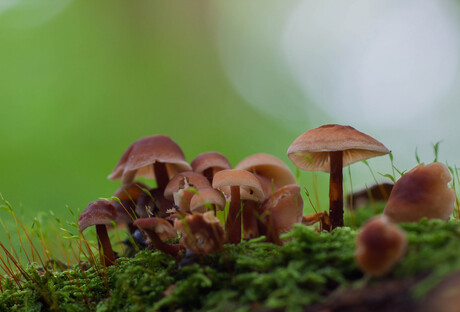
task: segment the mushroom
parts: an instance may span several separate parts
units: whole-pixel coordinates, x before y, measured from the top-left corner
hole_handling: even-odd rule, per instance
[[[209,181],[202,175],[192,171],[188,171],[177,174],[168,184],[164,192],[164,197],[169,200],[174,200],[175,205],[183,212],[190,212],[190,201],[194,194],[201,189],[206,188],[211,188]]]
[[[163,219],[159,218],[151,217],[153,218],[145,218],[139,219],[134,222],[134,225],[138,227],[141,231],[145,232],[153,245],[156,249],[165,253],[172,255],[173,257],[177,257],[178,253],[183,247],[179,245],[175,244],[169,244],[162,242],[165,240],[177,237],[177,233],[173,226],[167,221]]]
[[[90,203],[83,212],[79,215],[79,227],[80,231],[84,231],[88,227],[94,225],[96,226],[96,231],[100,249],[102,246],[101,260],[102,264],[108,266],[113,265],[115,260],[115,255],[113,251],[107,231],[106,225],[110,225],[113,222],[124,222],[129,223],[133,221],[133,215],[131,215],[120,205],[115,202],[106,200],[98,200]]]
[[[262,153],[258,153],[247,157],[240,162],[235,166],[235,169],[247,170],[255,174],[260,177],[266,178],[270,181],[271,187],[271,192],[265,196],[268,197],[275,191],[280,187],[291,184],[296,184],[296,180],[290,169],[288,168],[286,164],[276,157],[269,154]]]
[[[385,216],[378,216],[366,221],[356,239],[356,248],[355,259],[359,268],[368,275],[373,276],[380,276],[390,271],[392,268],[403,256],[407,247],[407,239],[405,233],[395,225],[390,222]]]
[[[456,198],[455,191],[447,186],[452,179],[451,174],[446,166],[440,163],[433,163],[426,166],[422,163],[405,174],[396,182],[385,207],[384,214],[393,222],[399,223],[404,222],[417,222],[423,218],[448,220],[453,212]]]
[[[108,179],[115,180],[122,180],[124,185],[132,182],[135,177],[155,178],[157,183],[157,188],[164,190],[170,178],[182,171],[188,171],[192,169],[190,165],[186,162],[185,157],[179,145],[168,136],[160,135],[149,136],[142,138],[135,142],[127,149],[110,175]]]
[[[302,223],[303,201],[300,192],[300,186],[293,184],[284,186],[270,196],[268,200],[262,205],[262,215],[260,219],[260,227],[262,234],[267,235],[267,240],[277,244],[281,244],[279,237],[281,234],[287,232],[292,229],[295,223]]]
[[[187,215],[182,219],[176,219],[174,223],[175,229],[181,233],[180,243],[188,249],[200,254],[208,254],[217,251],[221,248],[224,241],[224,230],[221,224],[212,211],[210,211],[203,214],[198,213],[194,213],[191,215]]]
[[[263,201],[264,195],[261,185],[257,178],[251,173],[245,170],[231,169],[227,169],[216,173],[213,180],[213,188],[218,189],[226,195],[227,201],[230,199],[230,205],[225,227],[227,239],[231,244],[239,244],[241,240],[241,199],[242,197],[248,200]]]
[[[235,168],[252,172],[258,179],[264,191],[265,199],[269,198],[270,196],[282,186],[296,183],[296,179],[288,167],[278,158],[269,154],[259,153],[247,157],[237,164]],[[259,236],[257,226],[257,219],[260,213],[260,205],[254,201],[246,201],[243,202],[243,235],[245,239],[253,238]]]
[[[290,146],[287,153],[294,165],[301,169],[311,171],[322,171],[330,173],[330,190],[329,195],[330,203],[329,212],[332,229],[343,225],[343,203],[342,168],[350,164],[373,157],[383,155],[389,153],[389,150],[381,143],[369,136],[349,126],[331,124],[312,129],[299,136]]]
[[[201,174],[205,176],[211,184],[214,174],[217,172],[226,169],[231,169],[231,165],[228,160],[223,154],[216,152],[207,152],[199,155],[191,162],[191,166],[193,169],[193,171]]]
[[[207,212],[211,209],[213,210],[215,215],[217,210],[223,210],[225,206],[225,200],[222,193],[212,188],[204,188],[197,193],[192,196],[190,203],[190,211],[193,213],[203,213]]]

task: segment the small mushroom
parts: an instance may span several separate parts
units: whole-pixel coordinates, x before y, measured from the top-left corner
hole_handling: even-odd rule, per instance
[[[168,184],[164,192],[164,197],[169,200],[174,200],[174,204],[183,212],[190,212],[190,201],[194,194],[198,191],[205,188],[211,188],[211,185],[207,179],[202,175],[192,171],[188,171],[177,174]]]
[[[385,207],[384,214],[393,222],[399,223],[406,222],[417,222],[423,218],[448,220],[453,212],[456,198],[455,191],[447,186],[452,179],[451,174],[446,166],[440,163],[433,163],[428,165],[421,164],[406,173],[396,182]]]
[[[313,171],[322,171],[330,173],[330,188],[329,197],[330,203],[329,212],[332,229],[343,225],[343,175],[342,171],[343,167],[353,163],[373,157],[383,155],[389,153],[389,150],[381,143],[369,136],[349,126],[331,124],[319,127],[308,131],[301,135],[292,143],[287,152],[288,156],[296,167],[304,170]]]
[[[174,223],[175,229],[181,233],[180,243],[188,249],[200,254],[209,254],[217,251],[222,247],[224,240],[224,230],[219,220],[215,217],[213,212],[211,211],[202,214],[198,213],[194,213],[191,215],[187,215],[182,219],[176,219]]]
[[[390,222],[385,216],[377,216],[367,221],[363,226],[361,231],[356,239],[356,248],[355,259],[359,268],[365,273],[371,276],[380,276],[385,274],[390,271],[393,267],[403,256],[407,247],[407,239],[405,233],[395,225]]]
[[[207,212],[211,209],[215,212],[218,210],[223,210],[225,206],[225,200],[222,193],[212,188],[204,188],[197,193],[192,196],[190,203],[190,211],[193,213],[203,213]]]
[[[211,184],[214,174],[218,172],[225,169],[231,169],[231,165],[228,160],[223,154],[216,152],[207,152],[199,155],[191,162],[191,166],[193,169],[193,171],[201,174],[205,176]]]
[[[157,188],[164,190],[170,178],[182,171],[188,171],[192,169],[190,165],[186,162],[185,157],[179,145],[168,136],[160,135],[149,136],[142,138],[135,142],[127,149],[109,177],[112,180],[122,180],[124,184],[129,184],[137,177],[155,178],[157,182]]]
[[[282,243],[279,237],[281,234],[289,231],[293,228],[294,224],[302,222],[303,202],[300,192],[300,188],[298,185],[291,184],[282,187],[272,195],[269,198],[262,206],[262,215],[260,219],[260,225],[261,233],[267,236],[267,240],[278,244]]]
[[[264,200],[264,194],[259,181],[253,174],[245,170],[231,169],[227,169],[216,173],[213,180],[213,188],[218,189],[223,192],[228,201],[230,198],[230,205],[225,227],[227,239],[231,244],[239,244],[241,241],[241,209],[242,211],[241,200],[242,197],[248,200],[260,201]]]
[[[177,237],[177,233],[173,226],[167,221],[163,219],[154,217],[152,218],[145,218],[139,219],[134,222],[134,225],[147,234],[147,235],[154,247],[158,250],[171,255],[174,257],[177,257],[178,253],[182,249],[182,246],[175,244],[170,244],[164,243],[165,240]]]
[[[266,194],[267,198],[275,191],[280,187],[287,185],[296,183],[296,179],[286,164],[276,157],[272,155],[263,153],[258,153],[247,157],[238,163],[235,167],[235,169],[246,170],[251,172],[255,174],[260,177],[266,178],[270,183],[270,193]]]
[[[112,221],[115,222],[124,222],[128,223],[133,221],[133,216],[128,213],[121,205],[116,205],[115,202],[104,200],[98,200],[90,203],[83,212],[79,215],[79,227],[80,231],[84,231],[88,227],[94,225],[96,226],[96,231],[98,238],[99,246],[102,247],[101,260],[102,263],[107,266],[113,265],[115,261],[115,255],[113,251],[107,231],[106,225],[110,225]]]

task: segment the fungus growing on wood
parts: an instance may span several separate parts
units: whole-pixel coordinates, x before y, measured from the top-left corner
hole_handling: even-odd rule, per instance
[[[279,237],[281,234],[287,232],[293,228],[294,224],[302,222],[303,202],[300,192],[300,186],[292,184],[284,186],[270,196],[268,200],[262,205],[262,213],[260,221],[260,226],[262,234],[267,235],[267,240],[277,244],[281,244]]]
[[[433,163],[428,165],[421,164],[404,174],[395,184],[385,208],[384,213],[390,220],[397,223],[408,222],[417,222],[423,218],[448,220],[453,212],[456,198],[455,191],[447,186],[452,179],[451,174],[446,166],[440,163]]]
[[[389,153],[389,150],[381,143],[369,136],[349,126],[331,124],[312,129],[299,136],[290,146],[287,153],[294,165],[301,169],[311,171],[322,171],[330,173],[329,212],[332,229],[339,226],[343,226],[343,180],[342,171],[343,167],[353,163],[373,157],[383,155]]]
[[[356,239],[356,246],[355,259],[359,268],[365,273],[371,276],[380,276],[390,271],[392,268],[403,256],[407,247],[407,239],[405,233],[395,225],[390,222],[385,216],[378,216],[369,220],[365,223]]]
[[[219,220],[215,217],[213,212],[211,211],[202,214],[198,213],[194,213],[191,215],[187,215],[182,219],[175,219],[174,226],[177,231],[181,233],[180,243],[188,249],[200,254],[209,254],[217,251],[222,247],[224,240],[224,230]]]
[[[167,221],[163,219],[154,217],[152,218],[145,218],[139,219],[134,222],[134,225],[138,227],[142,231],[146,233],[152,244],[156,249],[165,253],[172,255],[173,257],[177,257],[178,253],[183,247],[177,244],[170,244],[164,243],[165,240],[177,237],[177,233],[173,226]]]
[[[216,213],[217,210],[223,210],[225,206],[225,200],[222,193],[212,188],[204,188],[197,193],[192,196],[190,203],[190,211],[193,213],[204,213],[210,211],[210,209]]]
[[[252,173],[244,170],[232,169],[220,171],[214,176],[213,183],[213,188],[218,189],[223,192],[227,200],[230,198],[230,205],[225,227],[227,239],[231,244],[239,244],[241,241],[241,201],[242,195],[246,200],[263,201],[264,199],[264,194],[259,181]]]
[[[187,171],[191,170],[191,166],[186,162],[185,157],[179,145],[168,136],[159,135],[142,138],[135,142],[125,151],[117,165],[109,176],[110,180],[122,180],[124,185],[133,181],[135,177],[155,178],[157,184],[157,188],[164,190],[170,178],[183,171]]]
[[[115,202],[104,200],[98,200],[90,203],[83,212],[79,215],[79,227],[80,231],[84,231],[89,226],[95,225],[99,244],[102,248],[101,259],[102,264],[108,266],[114,264],[115,260],[115,255],[113,251],[107,231],[107,225],[109,225],[113,222],[120,222],[133,223],[133,215],[128,213],[122,206]]]
[[[201,174],[207,178],[210,183],[212,183],[213,176],[219,171],[226,169],[231,169],[231,165],[228,160],[223,154],[216,152],[207,152],[199,155],[191,162],[191,166],[194,172]]]

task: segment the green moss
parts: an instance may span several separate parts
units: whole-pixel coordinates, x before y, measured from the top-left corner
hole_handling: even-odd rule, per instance
[[[9,280],[2,282],[3,291],[0,295],[0,311],[52,311],[58,309],[68,311],[149,311],[182,309],[186,311],[200,310],[219,311],[247,311],[256,307],[276,308],[285,306],[290,311],[298,311],[304,306],[321,301],[336,290],[351,287],[363,287],[363,276],[354,263],[354,239],[357,232],[347,227],[338,229],[330,233],[324,232],[320,234],[301,224],[284,237],[289,240],[284,246],[277,246],[258,239],[243,243],[237,246],[227,245],[221,252],[208,256],[199,257],[194,264],[182,267],[169,256],[158,252],[141,251],[132,258],[119,258],[116,265],[104,271],[97,271],[94,267],[83,271],[77,266],[65,272],[56,271],[39,274],[39,266],[30,266],[26,271],[30,278],[22,280],[22,290]],[[460,268],[460,225],[458,221],[443,222],[424,220],[417,224],[402,225],[408,236],[409,244],[407,255],[387,276],[369,281],[375,284],[390,279],[418,276],[427,276],[414,289],[415,295],[421,296],[443,276]]]

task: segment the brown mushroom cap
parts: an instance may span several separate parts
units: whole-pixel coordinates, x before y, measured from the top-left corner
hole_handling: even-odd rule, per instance
[[[214,205],[217,210],[223,210],[225,206],[225,200],[220,192],[212,188],[206,188],[201,190],[191,198],[190,205],[190,210],[195,213],[204,213],[209,211],[209,205]]]
[[[364,224],[362,229],[356,239],[356,249],[355,258],[359,268],[364,272],[372,276],[379,276],[389,272],[392,268],[403,256],[407,247],[407,239],[405,233],[395,225],[388,221],[385,216],[378,216],[371,219]]]
[[[173,226],[167,221],[161,218],[144,218],[135,220],[134,225],[141,229],[152,230],[159,236],[162,241],[173,238],[177,238],[177,233]]]
[[[211,186],[208,180],[202,175],[198,173],[191,171],[187,171],[178,174],[171,179],[167,185],[164,192],[164,196],[166,199],[173,200],[174,197],[173,192],[177,192],[181,189],[184,189],[185,184],[187,181],[188,186],[192,187],[197,190],[205,188],[210,188]]]
[[[175,229],[181,233],[181,237],[180,242],[187,248],[199,254],[209,254],[218,250],[221,248],[224,241],[224,230],[219,220],[214,216],[213,212],[210,211],[203,214],[197,214],[187,215],[184,220],[176,219],[174,223]]]
[[[301,189],[299,185],[291,184],[292,185],[287,185],[281,188],[272,195],[262,206],[262,217],[261,222],[264,224],[268,231],[277,236],[292,229],[295,223],[302,223],[303,205],[303,201],[300,193]]]
[[[199,155],[191,162],[191,166],[193,169],[193,171],[202,174],[206,169],[213,168],[214,173],[218,172],[218,171],[231,168],[231,165],[228,160],[223,154],[216,152],[207,152]]]
[[[423,218],[448,220],[453,212],[456,198],[455,191],[447,186],[452,179],[451,174],[446,166],[440,163],[433,163],[428,165],[421,164],[404,174],[395,184],[385,207],[384,214],[393,222],[399,223],[404,222],[417,222]]]
[[[253,200],[259,202],[263,201],[265,197],[262,187],[259,181],[253,174],[249,172],[244,170],[234,169],[228,169],[217,172],[214,177],[212,185],[214,189],[218,189],[223,192],[227,199],[231,197],[231,186],[239,186],[240,188],[241,195],[240,195],[242,199]]]
[[[80,214],[79,219],[79,227],[81,231],[85,230],[88,227],[94,225],[109,225],[113,222],[121,222],[132,223],[134,218],[133,214],[130,215],[122,206],[117,203],[111,201],[105,200],[97,200],[90,203],[84,211]]]
[[[330,161],[329,152],[343,151],[343,167],[356,162],[377,156],[383,155],[390,152],[383,144],[369,136],[357,130],[350,126],[331,124],[312,129],[299,136],[290,146],[287,153],[289,157],[296,167],[304,170],[330,172]]]
[[[246,170],[259,175],[267,178],[271,181],[272,180],[279,187],[290,184],[296,184],[296,179],[286,164],[276,157],[269,154],[262,153],[258,153],[245,158],[241,162],[236,165],[235,169]]]
[[[165,163],[170,178],[179,172],[191,170],[190,165],[186,162],[185,157],[179,145],[168,136],[160,135],[156,135],[148,137],[142,138],[135,142],[127,149],[110,175],[108,179],[115,180],[123,180],[124,184],[129,183],[135,178],[138,177],[155,178],[155,174],[152,165],[157,162]]]

